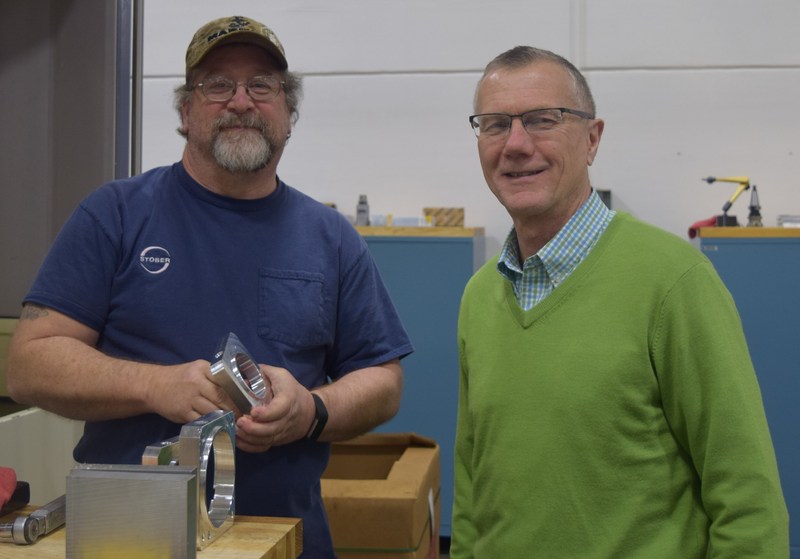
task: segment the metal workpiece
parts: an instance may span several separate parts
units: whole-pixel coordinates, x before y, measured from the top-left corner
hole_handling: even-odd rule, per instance
[[[230,332],[223,342],[223,347],[215,356],[216,362],[211,365],[211,379],[225,391],[242,413],[248,414],[252,407],[268,403],[272,397],[272,390],[270,382],[261,372],[256,362],[235,334]]]
[[[234,493],[235,469],[235,417],[232,411],[217,410],[182,426],[179,436],[149,446],[142,452],[142,465],[81,464],[72,469],[67,479],[68,510],[67,559],[105,559],[111,555],[137,557],[177,557],[191,559],[223,535],[233,524],[235,510]]]
[[[26,516],[19,516],[12,522],[0,524],[0,542],[5,542],[25,545],[34,543],[41,537],[50,533],[64,524],[66,519],[66,495],[63,495]]]
[[[178,455],[179,437],[172,438],[152,445],[148,445],[142,455],[142,465],[178,465]]]
[[[217,410],[183,426],[179,437],[178,452],[178,464],[197,466],[198,472],[197,543],[199,549],[203,549],[232,526],[235,509],[234,496],[235,466],[235,420],[233,412]],[[208,493],[209,483],[214,485],[208,501],[205,497]]]
[[[235,418],[233,412],[217,410],[183,426],[179,436],[147,447],[142,456],[142,465],[169,465],[192,466],[197,468],[198,501],[196,509],[197,525],[197,549],[203,549],[231,527],[235,510],[234,495],[235,467]]]
[[[106,559],[110,557],[148,557],[193,559],[197,557],[197,530],[196,513],[198,505],[197,468],[180,466],[81,464],[73,468],[67,478],[67,510],[66,559]]]

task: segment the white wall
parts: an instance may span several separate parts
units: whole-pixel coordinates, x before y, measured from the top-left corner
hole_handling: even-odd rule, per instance
[[[66,479],[75,462],[72,457],[72,452],[83,433],[83,422],[67,419],[38,408],[30,408],[23,411],[0,417],[0,465],[13,469],[19,481],[27,481],[30,486],[30,503],[41,506],[66,493]]]
[[[145,3],[143,169],[178,160],[184,141],[175,131],[178,121],[171,102],[171,91],[182,79],[186,46],[195,30],[210,19],[241,13],[269,25],[283,41],[291,69],[305,74],[305,95],[299,121],[278,171],[288,183],[321,200],[336,203],[344,213],[353,214],[358,194],[368,194],[373,214],[418,215],[425,206],[464,206],[467,226],[486,227],[488,255],[499,249],[511,222],[484,184],[468,122],[475,84],[488,60],[519,43],[552,49],[575,62],[586,74],[607,127],[592,174],[594,186],[612,191],[614,206],[684,237],[690,223],[715,215],[737,187],[731,184],[707,185],[700,177],[747,175],[758,188],[765,225],[775,225],[778,214],[800,214],[797,185],[800,175],[800,32],[800,3],[795,0],[702,0],[678,3],[673,0],[276,0],[269,2],[253,0],[172,0]],[[746,222],[750,193],[744,193],[730,211]]]

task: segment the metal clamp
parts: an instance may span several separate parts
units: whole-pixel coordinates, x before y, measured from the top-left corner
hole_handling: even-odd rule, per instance
[[[147,447],[142,456],[142,465],[167,465],[196,466],[198,471],[197,542],[197,549],[203,549],[229,529],[232,524],[235,510],[234,495],[235,467],[235,420],[233,412],[217,410],[183,426],[179,436]],[[206,498],[206,488],[213,477],[213,492],[209,499]]]
[[[272,390],[270,382],[261,372],[256,362],[235,334],[231,333],[223,340],[224,348],[215,355],[216,362],[211,365],[211,379],[225,391],[242,413],[248,414],[252,407],[268,403],[272,397]]]

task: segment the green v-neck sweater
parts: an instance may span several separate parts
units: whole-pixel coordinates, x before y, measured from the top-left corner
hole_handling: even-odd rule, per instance
[[[466,285],[457,326],[461,370],[455,464],[455,489],[451,559],[601,558],[605,559],[788,558],[788,518],[760,393],[734,302],[707,258],[686,241],[618,212],[593,250],[577,269],[542,302],[527,312],[519,309],[511,285],[496,271],[496,258],[484,265]]]

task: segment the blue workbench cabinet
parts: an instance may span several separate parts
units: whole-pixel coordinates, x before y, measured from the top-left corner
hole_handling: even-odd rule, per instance
[[[700,229],[700,248],[712,262],[731,293],[738,308],[759,382],[778,462],[782,486],[790,517],[791,559],[800,559],[800,412],[800,279],[800,229],[783,228],[710,227]]]
[[[483,229],[452,227],[357,227],[366,241],[415,348],[415,353],[403,360],[404,380],[403,400],[398,415],[377,430],[384,432],[413,432],[434,439],[441,448],[441,536],[450,537],[453,494],[453,470],[459,375],[457,341],[457,320],[461,296],[466,283],[484,259]]]

